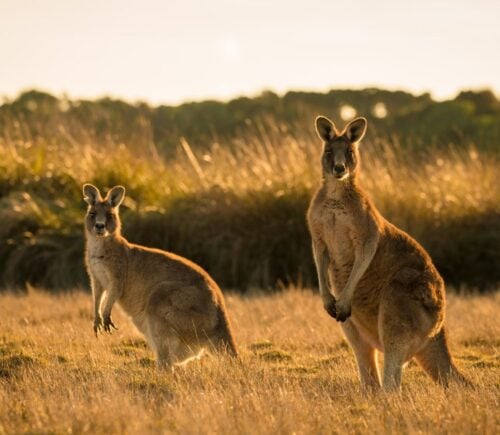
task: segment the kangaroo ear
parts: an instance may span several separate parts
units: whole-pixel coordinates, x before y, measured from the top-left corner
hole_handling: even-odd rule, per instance
[[[351,121],[346,127],[345,132],[345,136],[352,142],[358,142],[364,137],[367,127],[367,121],[364,117],[360,117]]]
[[[96,201],[102,200],[102,198],[98,188],[91,184],[84,184],[83,187],[83,191],[84,201],[88,203],[90,205],[94,205],[98,202]]]
[[[316,129],[318,136],[324,141],[328,141],[332,139],[335,135],[337,131],[336,130],[335,126],[331,120],[323,116],[318,116],[315,121]]]
[[[106,201],[114,208],[119,206],[122,202],[124,198],[125,194],[125,188],[122,186],[114,186],[108,193],[106,197]]]

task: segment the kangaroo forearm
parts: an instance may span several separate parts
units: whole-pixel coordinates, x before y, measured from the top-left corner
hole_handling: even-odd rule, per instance
[[[112,308],[114,304],[117,300],[119,297],[119,291],[118,291],[114,289],[112,290],[107,292],[103,310],[102,309],[102,314],[104,318],[108,317],[109,318],[111,314]]]
[[[326,246],[318,244],[313,244],[313,251],[315,263],[317,271],[320,295],[324,298],[331,295],[329,288],[328,281],[328,276],[329,258]]]
[[[352,270],[344,289],[345,296],[348,300],[351,298],[355,288],[373,260],[375,254],[377,249],[379,237],[376,235],[369,242],[356,251],[355,255],[355,259]]]
[[[101,294],[98,298],[94,297],[94,318],[99,318],[100,316],[100,305],[102,294],[102,293]]]
[[[331,294],[330,291],[328,281],[328,273],[329,261],[329,257],[325,250],[321,258],[320,262],[321,266],[320,273],[320,288],[321,296],[324,297]]]
[[[103,295],[103,291],[102,287],[98,284],[92,281],[93,307],[94,305],[94,318],[97,318],[96,319],[100,317],[100,308]]]

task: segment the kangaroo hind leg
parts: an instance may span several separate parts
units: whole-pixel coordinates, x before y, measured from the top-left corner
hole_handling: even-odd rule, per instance
[[[363,339],[356,328],[349,319],[341,325],[345,335],[355,355],[358,367],[360,380],[363,387],[366,388],[376,388],[380,387],[380,377],[377,358],[377,350]]]
[[[418,307],[408,306],[408,301],[400,301],[396,305],[397,297],[393,297],[387,301],[387,303],[381,305],[379,316],[379,334],[384,353],[383,386],[386,391],[396,391],[401,389],[403,366],[414,355],[415,351],[421,347],[425,339],[419,331],[419,320]]]
[[[158,289],[151,294],[146,309],[146,334],[151,347],[155,353],[157,360],[157,364],[159,368],[170,368],[176,361],[175,355],[178,347],[178,338],[175,330],[169,323],[166,318],[165,314],[172,310],[172,306],[168,291]]]
[[[155,345],[159,349],[168,349],[170,364],[182,365],[201,356],[208,332],[212,330],[215,323],[215,319],[207,299],[201,291],[195,286],[173,288],[161,286],[151,294],[148,304],[147,313],[151,328],[153,341],[157,340],[159,343]]]
[[[164,319],[158,318],[158,316],[149,314],[146,320],[147,326],[147,338],[149,343],[155,354],[158,368],[162,369],[166,369],[172,366],[173,362],[171,347],[172,340],[170,339],[172,332],[170,328],[165,324]]]

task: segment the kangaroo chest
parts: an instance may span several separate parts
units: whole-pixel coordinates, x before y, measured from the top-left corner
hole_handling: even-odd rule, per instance
[[[104,289],[108,289],[111,283],[111,275],[109,269],[103,260],[95,257],[89,257],[89,266],[92,277],[99,282]]]
[[[104,245],[100,243],[89,243],[87,254],[87,261],[90,273],[93,279],[98,281],[101,286],[106,290],[108,290],[112,283],[112,277],[108,261],[110,254]]]
[[[328,250],[329,255],[332,262],[339,266],[347,264],[352,262],[354,258],[354,251],[352,235],[352,219],[348,210],[342,202],[333,200],[326,201],[322,215],[323,229],[323,238]]]

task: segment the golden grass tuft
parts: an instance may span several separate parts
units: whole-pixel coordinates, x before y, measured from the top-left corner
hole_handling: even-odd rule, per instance
[[[459,367],[476,384],[474,389],[453,385],[447,391],[436,385],[414,363],[405,369],[402,394],[363,393],[359,386],[354,358],[342,337],[340,327],[322,310],[320,298],[310,291],[290,290],[271,295],[241,296],[229,294],[227,301],[242,359],[208,357],[173,372],[158,372],[154,366],[152,353],[119,308],[115,310],[115,321],[119,328],[114,334],[94,338],[91,319],[81,313],[92,311],[90,296],[80,292],[56,296],[38,291],[22,296],[7,293],[0,295],[0,404],[0,433],[152,433],[274,433],[498,433],[500,426],[499,406],[500,388],[499,320],[500,292],[484,296],[449,296],[447,319],[451,349]]]

